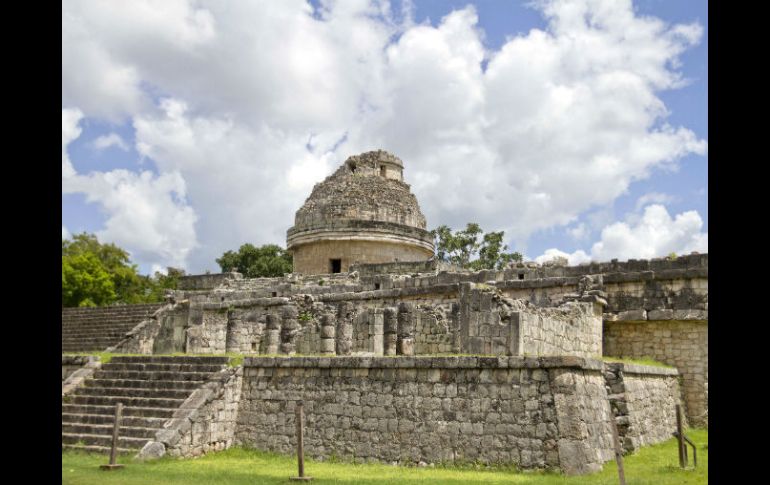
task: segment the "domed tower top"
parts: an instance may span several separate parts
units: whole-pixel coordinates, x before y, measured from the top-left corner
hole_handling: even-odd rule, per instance
[[[408,184],[403,182],[403,161],[382,149],[349,157],[334,173],[315,186],[305,203],[296,213],[294,226],[287,231],[287,248],[294,256],[294,272],[306,274],[347,271],[351,264],[425,260],[433,256],[433,241],[426,229],[426,221]]]
[[[345,162],[345,166],[353,173],[357,173],[363,175],[376,175],[385,178],[403,182],[403,162],[396,156],[384,150],[377,150],[349,157]]]

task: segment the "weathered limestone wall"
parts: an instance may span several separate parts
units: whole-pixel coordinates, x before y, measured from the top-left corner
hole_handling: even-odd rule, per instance
[[[576,358],[477,358],[473,357],[327,358],[247,358],[244,363],[243,387],[236,431],[237,443],[277,452],[292,453],[295,448],[294,406],[299,399],[304,401],[306,416],[305,454],[320,459],[337,456],[347,460],[410,463],[479,461],[485,463],[512,463],[524,468],[556,468],[571,474],[596,471],[612,457],[609,407],[599,361]]]
[[[461,285],[461,294],[459,302],[458,352],[501,355],[570,355],[595,358],[602,356],[601,339],[601,304],[570,302],[554,308],[540,308],[521,300],[513,300],[505,297],[492,288],[465,283]]]
[[[62,355],[62,397],[65,397],[81,386],[85,380],[92,377],[95,371],[101,368],[102,363],[98,356],[78,356]]]
[[[99,361],[99,358],[95,356],[75,355],[62,355],[62,383],[77,371],[83,369],[88,363]]]
[[[557,314],[558,310],[549,312],[532,310],[531,312],[517,312],[520,344],[519,342],[520,355],[573,355],[582,357],[597,358],[602,357],[602,330],[601,307],[590,304],[573,304],[561,310],[562,315]]]
[[[243,367],[225,369],[209,379],[204,385],[194,391],[181,405],[172,418],[164,424],[163,428],[156,433],[154,440],[147,443],[138,455],[142,458],[156,458],[166,454],[176,457],[196,457],[211,451],[217,451],[229,448],[233,443],[242,388]]]
[[[184,330],[187,325],[189,305],[185,304],[166,304],[126,333],[124,338],[115,345],[106,350],[110,352],[116,352],[138,354],[158,354],[180,352],[185,352]]]
[[[660,311],[677,312],[698,310],[700,319],[707,315],[708,303],[708,290],[707,269],[685,269],[660,272],[615,273],[603,275],[603,290],[607,295],[608,306],[606,310],[607,318],[659,320],[654,312]],[[551,306],[562,300],[566,295],[576,292],[580,279],[576,277],[553,277],[537,280],[506,280],[496,285],[509,297],[526,299],[539,306]],[[644,312],[644,317],[639,317],[637,313],[631,314],[627,312]]]
[[[350,268],[350,272],[358,272],[361,277],[394,274],[408,274],[431,273],[436,273],[440,271],[457,271],[457,268],[449,263],[440,261],[434,258],[420,261],[402,261],[383,263],[353,264]]]
[[[164,322],[153,347],[193,353],[213,353],[234,352],[255,354],[412,355],[466,353],[496,355],[572,355],[596,357],[601,355],[601,308],[597,303],[571,301],[554,308],[540,308],[523,301],[515,301],[504,297],[493,287],[468,283],[405,289],[392,288],[365,292],[351,292],[315,295],[301,294],[290,297],[252,298],[248,290],[216,291],[209,294],[198,294],[175,306],[173,310],[158,319]],[[171,346],[167,341],[179,333],[186,335],[184,345]]]
[[[634,451],[644,446],[668,440],[676,429],[676,419],[675,406],[681,403],[681,395],[678,382],[678,372],[674,369],[622,363],[606,363],[604,373],[611,405],[616,418],[619,436],[624,449],[628,452]]]
[[[693,425],[708,426],[708,324],[704,321],[646,321],[642,322],[624,321],[624,322],[604,322],[604,355],[627,358],[640,358],[647,357],[677,367],[682,377],[682,391],[687,418]]]
[[[179,277],[178,290],[199,290],[212,289],[221,285],[228,280],[238,280],[243,279],[243,275],[241,273],[233,272],[228,272],[226,273],[191,275]]]
[[[330,259],[341,259],[341,272],[348,272],[351,265],[359,263],[381,263],[399,261],[423,261],[433,256],[431,251],[413,244],[382,241],[339,240],[330,241],[326,240],[302,245],[292,249],[295,272],[305,274],[322,274],[331,273]]]

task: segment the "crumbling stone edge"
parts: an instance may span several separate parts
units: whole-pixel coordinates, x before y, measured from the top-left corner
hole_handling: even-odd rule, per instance
[[[106,349],[106,352],[117,352],[123,350],[131,344],[133,340],[137,339],[141,333],[146,331],[152,335],[145,336],[154,339],[161,326],[157,325],[159,315],[160,316],[170,310],[173,306],[172,304],[166,304],[157,309],[152,315],[144,319],[132,329],[126,333],[124,337],[116,344]],[[155,328],[146,328],[149,326],[155,324]]]
[[[102,363],[99,356],[74,356],[62,355],[62,365],[82,365],[83,367],[75,371],[62,382],[62,398],[70,394],[76,389],[82,386],[85,379],[92,377],[95,371],[101,369]]]
[[[192,392],[160,430],[156,432],[154,439],[147,442],[136,457],[143,460],[159,458],[167,454],[173,456],[196,456],[210,449],[217,450],[228,448],[232,443],[232,438],[234,434],[235,416],[231,416],[227,423],[218,423],[221,429],[219,439],[215,439],[214,432],[210,431],[211,423],[216,422],[220,411],[215,405],[219,401],[219,409],[227,405],[227,388],[240,390],[243,373],[243,366],[224,369],[210,377],[207,382]],[[193,428],[199,423],[210,432],[200,434]],[[210,447],[211,440],[218,443]],[[211,437],[208,441],[204,437]],[[234,399],[237,403],[238,396]]]

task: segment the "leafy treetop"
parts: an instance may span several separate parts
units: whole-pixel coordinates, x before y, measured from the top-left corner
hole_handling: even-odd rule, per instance
[[[224,273],[236,269],[247,278],[266,277],[277,277],[292,272],[292,255],[278,245],[270,244],[257,247],[246,242],[236,252],[229,250],[216,260]]]
[[[131,263],[128,252],[112,243],[101,244],[95,235],[84,233],[62,240],[62,303],[63,307],[88,306],[99,306],[120,303],[124,304],[162,302],[166,289],[176,289],[178,278],[184,274],[184,270],[169,268],[167,276],[157,271],[153,277],[139,274],[136,265]]]
[[[468,223],[465,229],[453,232],[451,228],[445,225],[440,226],[431,231],[435,244],[437,258],[441,261],[449,262],[463,268],[476,270],[487,269],[504,269],[510,262],[523,260],[520,252],[506,253],[508,246],[503,244],[504,231],[484,233],[478,223]],[[478,236],[482,236],[480,241]]]

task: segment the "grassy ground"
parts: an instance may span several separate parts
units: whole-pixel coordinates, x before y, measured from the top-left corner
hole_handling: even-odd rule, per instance
[[[125,469],[109,472],[99,470],[99,465],[107,462],[107,456],[68,451],[62,452],[62,483],[74,485],[108,485],[112,484],[131,485],[202,485],[225,484],[242,485],[296,483],[288,481],[288,477],[297,475],[295,458],[238,448],[234,448],[197,459],[182,460],[166,458],[150,462],[134,462],[130,456],[124,456],[118,462],[126,465]],[[614,460],[606,464],[601,472],[592,475],[568,477],[552,473],[523,473],[508,469],[476,469],[469,467],[406,468],[375,464],[364,465],[308,461],[305,466],[306,474],[316,478],[312,483],[327,484],[371,484],[410,483],[551,485],[609,485],[618,483],[617,469]],[[708,450],[704,448],[708,441],[708,431],[691,429],[686,433],[698,446],[698,469],[681,470],[678,466],[678,454],[675,440],[645,448],[635,454],[624,457],[627,485],[659,485],[708,484]]]

